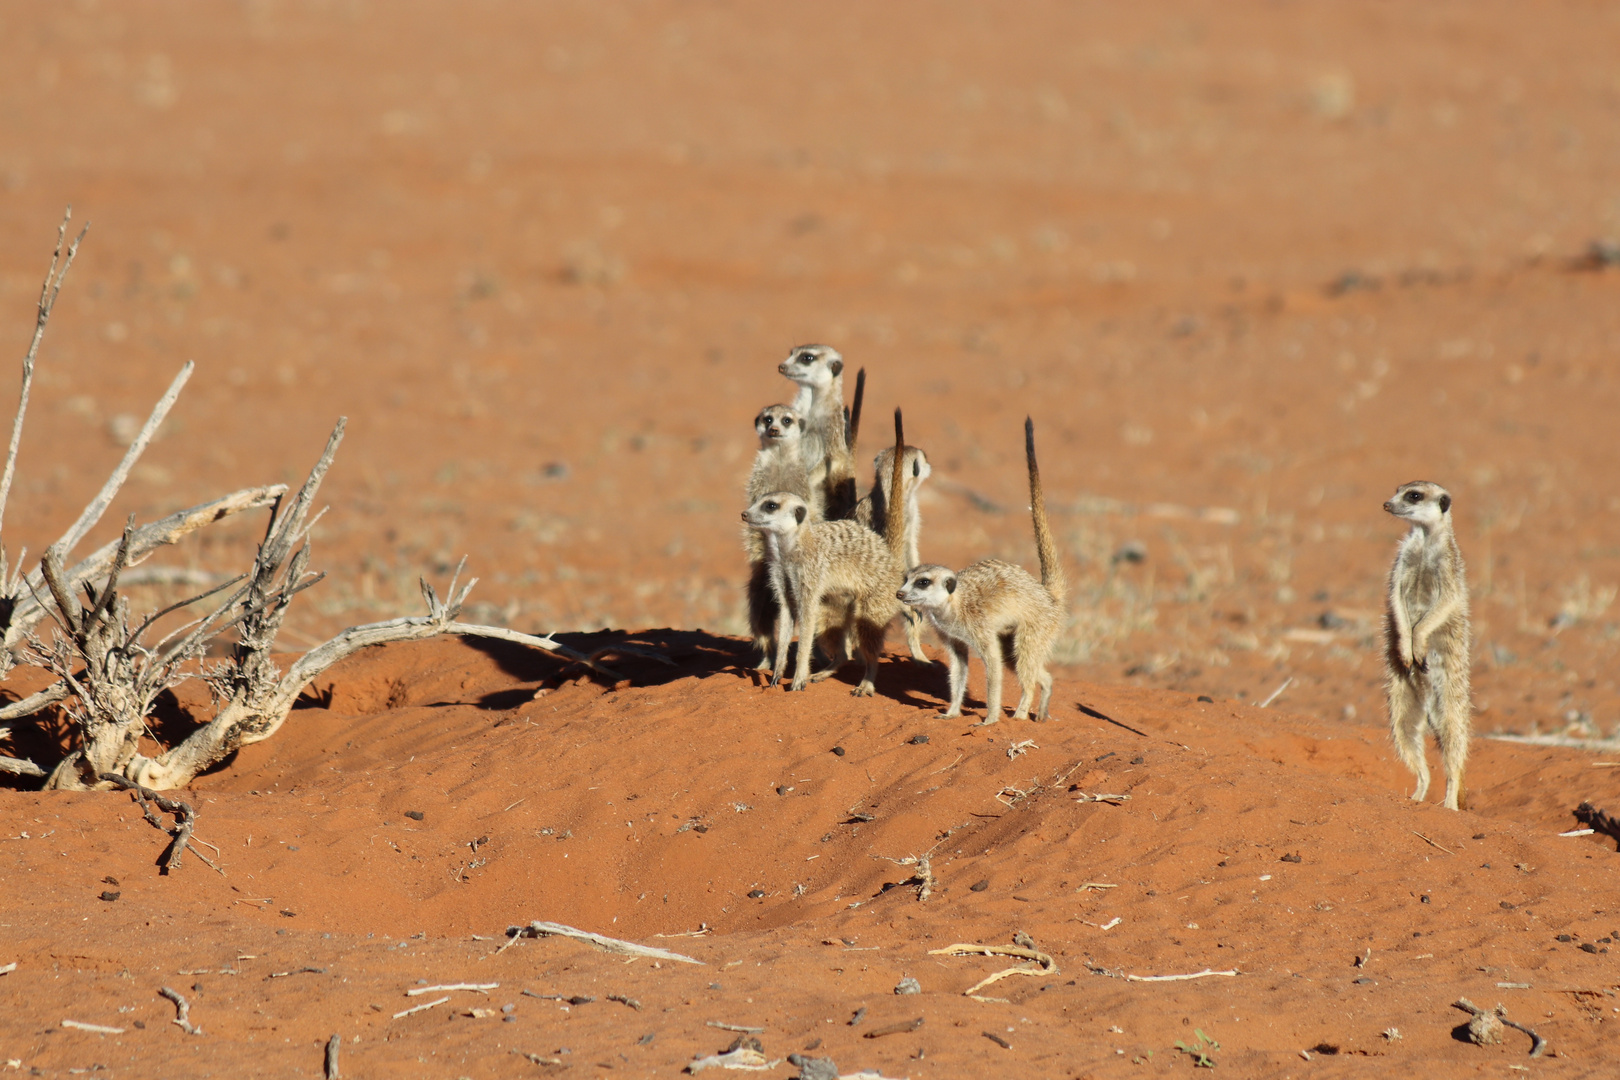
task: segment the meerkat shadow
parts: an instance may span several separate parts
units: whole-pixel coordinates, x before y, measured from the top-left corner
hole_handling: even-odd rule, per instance
[[[560,632],[549,635],[552,639],[622,677],[634,686],[655,686],[690,677],[702,678],[725,672],[742,673],[752,668],[752,650],[748,642],[701,631],[663,628],[636,632],[609,629],[587,632]],[[463,638],[464,644],[489,656],[505,674],[522,683],[539,683],[539,688],[553,688],[583,675],[603,685],[616,685],[614,677],[579,660],[514,643],[485,638]],[[514,688],[492,692],[478,701],[479,707],[500,710],[512,708],[515,695],[532,695],[533,691]]]
[[[1076,701],[1075,706],[1078,711],[1087,716],[1095,719],[1099,719],[1143,737],[1149,737],[1147,733],[1113,718],[1096,709]]]

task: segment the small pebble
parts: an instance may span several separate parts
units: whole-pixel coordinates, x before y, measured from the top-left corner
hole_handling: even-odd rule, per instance
[[[514,1013],[516,1007],[514,1003],[507,1003],[502,1006],[501,1011],[506,1014],[510,1014]]]
[[[1431,903],[1430,897],[1427,895],[1420,895],[1420,903],[1427,904]]]
[[[921,987],[919,982],[914,978],[909,976],[902,979],[896,986],[893,992],[897,995],[904,995],[917,994],[921,993]]]
[[[927,744],[931,738],[925,734],[920,734],[913,737],[907,741],[913,745]]]
[[[100,899],[109,902],[118,900],[121,895],[120,891],[108,891],[100,892]]]
[[[1214,699],[1210,696],[1206,695],[1199,695],[1196,700],[1201,703],[1214,703]]]
[[[1295,854],[1285,854],[1280,857],[1280,861],[1297,864],[1302,863],[1302,857],[1297,853]]]
[[[1595,944],[1589,943],[1583,943],[1578,947],[1585,952],[1595,954],[1599,952],[1598,948]]]
[[[425,813],[420,811],[411,810],[404,813],[406,817],[419,822],[424,820],[425,816]]]
[[[1132,759],[1131,764],[1136,765],[1145,764],[1145,757],[1140,755],[1139,755]]]
[[[1568,943],[1572,941],[1572,936],[1566,933],[1564,934],[1560,934],[1556,936],[1555,940],[1562,943]]]
[[[766,896],[765,891],[759,889],[749,890],[748,897],[756,899],[762,898]]]
[[[977,892],[982,892],[988,889],[989,885],[988,879],[983,879],[970,886],[970,891]]]
[[[835,755],[841,757],[846,756],[846,751],[844,747],[840,746],[834,746],[831,752]]]
[[[109,884],[117,887],[120,883],[115,877],[109,875],[102,879],[103,883]]]

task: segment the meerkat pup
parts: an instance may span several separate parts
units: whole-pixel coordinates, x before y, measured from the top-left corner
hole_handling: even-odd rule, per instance
[[[802,455],[802,417],[789,405],[771,405],[762,410],[755,419],[754,425],[760,444],[747,485],[748,505],[770,492],[789,492],[805,500],[812,520],[821,520],[824,495],[820,487],[812,483]],[[756,669],[769,671],[775,652],[775,633],[779,615],[778,588],[771,582],[771,569],[760,534],[751,528],[744,528],[744,545],[750,566],[747,588],[747,600],[750,629],[754,643],[761,653]]]
[[[906,496],[903,506],[903,541],[902,556],[907,570],[919,564],[920,514],[918,504],[918,494],[921,484],[931,476],[931,465],[925,452],[919,447],[909,446],[905,448],[902,470],[907,477]],[[874,460],[875,473],[871,491],[857,503],[854,516],[857,521],[875,530],[883,529],[892,482],[894,450],[886,447]],[[901,610],[905,620],[908,645],[913,659],[925,663],[930,661],[921,645],[921,616],[912,608],[906,607]]]
[[[1047,720],[1053,680],[1046,666],[1063,623],[1066,582],[1047,521],[1034,444],[1033,422],[1026,418],[1025,435],[1033,528],[1041,569],[1039,582],[1023,568],[996,560],[982,560],[956,573],[942,566],[927,564],[910,569],[896,599],[923,612],[946,642],[949,654],[950,705],[941,718],[961,717],[971,651],[978,653],[986,669],[986,725],[1000,721],[1004,659],[1012,659],[1022,692],[1013,718],[1026,719],[1034,706],[1036,721]]]
[[[824,493],[826,520],[842,520],[852,513],[855,501],[855,475],[847,437],[848,426],[843,399],[843,358],[835,349],[821,344],[795,347],[789,357],[778,365],[779,372],[797,384],[799,388],[793,404],[804,424],[802,451],[813,482],[820,485]]]
[[[1431,783],[1425,752],[1425,727],[1437,736],[1446,780],[1444,807],[1454,810],[1466,808],[1463,778],[1471,730],[1470,676],[1471,632],[1464,564],[1452,529],[1452,495],[1435,483],[1415,482],[1401,485],[1383,509],[1411,523],[1411,530],[1401,542],[1389,576],[1386,619],[1386,686],[1393,737],[1398,757],[1418,777],[1412,799],[1423,801]]]
[[[768,493],[743,512],[743,521],[761,533],[781,604],[771,685],[777,685],[785,672],[787,642],[796,632],[798,647],[790,690],[803,690],[811,680],[811,654],[819,639],[830,656],[842,657],[844,635],[852,635],[866,667],[863,679],[852,693],[856,696],[872,696],[886,629],[899,609],[896,590],[903,580],[901,508],[904,498],[902,419],[896,409],[897,454],[893,488],[901,497],[890,500],[885,537],[852,520],[814,522],[809,519],[809,508],[801,497],[785,492]],[[829,677],[840,664],[836,659],[815,681]]]

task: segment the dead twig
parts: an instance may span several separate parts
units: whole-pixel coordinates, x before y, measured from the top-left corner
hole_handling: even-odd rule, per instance
[[[60,1027],[100,1034],[123,1034],[126,1029],[115,1027],[85,1023],[69,1019],[63,1019]]]
[[[1002,979],[1015,975],[1057,975],[1059,970],[1052,956],[1033,947],[1033,942],[1021,935],[1028,944],[1009,946],[960,943],[929,951],[931,955],[946,955],[953,956],[976,955],[1007,956],[1022,958],[1034,962],[1005,969],[988,976],[963,992],[965,996],[977,998],[979,990]]]
[[[432,1001],[421,1004],[393,1014],[392,1019],[398,1019],[436,1007],[451,1000],[449,994]]]
[[[763,1027],[754,1027],[714,1021],[707,1021],[706,1026],[735,1033],[760,1034],[767,1030]]]
[[[159,995],[174,1003],[177,1009],[177,1016],[172,1023],[180,1027],[187,1035],[200,1036],[204,1034],[203,1030],[199,1027],[192,1025],[189,1020],[190,1003],[180,994],[171,988],[164,987],[159,990]]]
[[[28,404],[37,354],[56,299],[89,226],[88,222],[67,247],[65,257],[63,247],[72,212],[69,205],[59,226],[57,243],[42,288],[37,307],[36,326],[23,362],[22,389],[10,439],[4,471],[0,478],[0,524],[3,519],[13,481],[22,428]],[[6,576],[4,566],[0,562],[0,580]]]
[[[664,960],[702,965],[704,962],[678,953],[650,947],[581,930],[558,923],[539,921],[534,921],[526,926],[507,927],[507,936],[536,938],[550,936],[559,936],[588,943],[606,951],[651,959]]]
[[[190,844],[196,816],[194,808],[183,800],[171,799],[115,773],[106,772],[99,774],[98,779],[132,792],[148,822],[170,833],[173,839],[163,866],[165,873],[180,867],[182,851],[189,849],[206,865],[222,875],[224,871]],[[167,830],[149,808],[148,801],[155,803],[162,811],[175,815],[177,820],[174,830]]]
[[[1201,978],[1214,976],[1225,977],[1235,977],[1241,973],[1238,969],[1223,970],[1219,971],[1206,968],[1198,972],[1187,974],[1182,974],[1147,976],[1128,974],[1122,975],[1126,981],[1139,982],[1166,982],[1195,980]]]
[[[1477,1042],[1489,1042],[1500,1041],[1499,1036],[1493,1040],[1488,1033],[1489,1023],[1479,1023],[1484,1018],[1492,1019],[1529,1035],[1532,1040],[1532,1047],[1528,1056],[1533,1058],[1540,1057],[1546,1049],[1547,1041],[1532,1029],[1507,1018],[1505,1007],[1498,1003],[1494,1011],[1488,1012],[1475,1005],[1466,998],[1459,998],[1451,1006],[1473,1016],[1475,1020],[1470,1022],[1470,1036]]]
[[[1430,845],[1450,855],[1454,855],[1454,852],[1419,832],[1412,830],[1413,834],[1417,836]]]
[[[500,983],[457,983],[415,987],[411,988],[406,991],[407,996],[418,996],[430,993],[449,991],[472,991],[487,995],[488,991],[499,987]]]
[[[891,1035],[907,1033],[919,1029],[924,1023],[924,1017],[919,1017],[912,1020],[898,1022],[872,1029],[863,1034],[863,1038],[870,1039],[877,1039]]]
[[[1259,704],[1258,708],[1267,708],[1284,693],[1294,680],[1294,676],[1290,676]]]

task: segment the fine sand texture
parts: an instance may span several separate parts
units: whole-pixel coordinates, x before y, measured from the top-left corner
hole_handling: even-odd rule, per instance
[[[274,739],[245,748],[188,787],[204,855],[160,873],[166,839],[124,792],[43,793],[0,779],[0,1075],[319,1077],[333,1035],[343,1077],[665,1076],[752,1037],[774,1076],[798,1076],[790,1052],[893,1078],[1160,1076],[1199,1068],[1252,1077],[1610,1075],[1620,1017],[1620,854],[1603,832],[1570,837],[1582,801],[1620,815],[1620,495],[1614,433],[1620,410],[1620,13],[1592,4],[833,4],[249,2],[211,6],[80,1],[0,12],[0,333],[20,359],[63,205],[92,223],[42,347],[3,538],[28,564],[79,515],[180,366],[198,364],[185,394],[87,545],[244,485],[302,480],[338,415],[349,421],[311,541],[324,581],[298,597],[279,643],[287,659],[349,625],[419,612],[418,575],[442,585],[462,557],[479,580],[464,617],[599,650],[620,679],[510,644],[446,639],[366,650],[320,676]],[[989,556],[1035,568],[1021,425],[1035,418],[1048,508],[1070,586],[1050,722],[943,720],[945,668],[911,660],[895,626],[873,698],[851,698],[856,667],[796,695],[762,685],[747,646],[739,523],[758,409],[793,395],[774,365],[819,340],[868,373],[859,465],[863,489],[895,406],[934,467],[921,495],[923,559],[956,567]],[[1472,586],[1475,734],[1465,812],[1416,803],[1384,730],[1383,581],[1403,530],[1380,506],[1403,481],[1445,485]],[[266,524],[262,512],[215,525],[154,558],[127,596],[154,610],[245,567]],[[211,716],[206,686],[188,680],[160,698],[149,753]],[[699,963],[614,954],[568,938],[505,936],[537,919],[675,952]],[[54,762],[67,722],[55,711],[0,736],[0,754]],[[1474,1046],[1459,997],[1536,1031]],[[935,953],[957,943],[1014,947],[1015,934],[1046,959]],[[47,683],[25,665],[0,690],[11,701]],[[982,715],[983,672],[974,661],[967,708]],[[187,999],[191,1035],[161,988]]]

